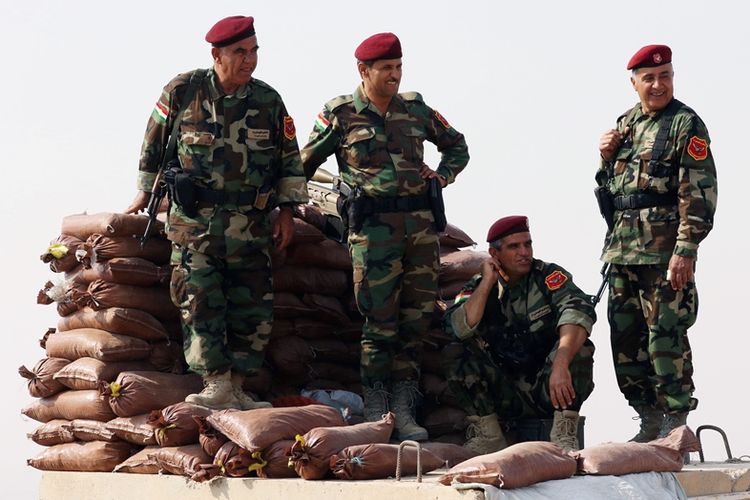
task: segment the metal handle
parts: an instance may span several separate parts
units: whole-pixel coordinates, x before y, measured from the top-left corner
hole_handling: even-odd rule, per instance
[[[396,480],[399,481],[401,480],[401,465],[402,453],[405,446],[412,446],[416,447],[417,453],[417,482],[422,482],[421,452],[421,443],[411,440],[405,440],[400,443],[398,448],[396,470]]]
[[[720,428],[716,426],[710,425],[702,425],[697,428],[696,432],[696,436],[700,447],[699,454],[700,462],[705,463],[703,451],[703,447],[701,442],[700,435],[703,430],[712,430],[718,432],[722,437],[725,447],[727,455],[727,463],[731,463],[739,460],[733,458],[731,452],[729,443],[725,432]]]

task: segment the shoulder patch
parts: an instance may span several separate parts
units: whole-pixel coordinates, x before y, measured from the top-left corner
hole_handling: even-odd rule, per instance
[[[434,114],[436,118],[446,129],[450,129],[452,127],[451,126],[448,122],[443,116],[443,115],[436,110],[434,110]]]
[[[296,136],[296,130],[292,116],[284,116],[283,120],[284,130],[284,135],[286,139],[292,141]]]
[[[550,274],[545,278],[545,283],[548,289],[553,291],[558,289],[562,287],[568,280],[567,276],[560,271],[556,270]]]
[[[421,95],[417,92],[405,92],[398,95],[404,100],[407,101],[414,101],[423,102],[423,99]]]
[[[705,140],[696,136],[692,136],[688,144],[687,150],[689,155],[694,159],[698,161],[704,160],[707,158],[709,149],[708,142]]]
[[[314,126],[317,130],[321,132],[325,132],[330,126],[330,121],[324,116],[323,111],[317,115]]]
[[[455,296],[454,300],[454,304],[457,304],[466,301],[471,296],[472,292],[472,290],[463,289]]]
[[[328,110],[333,111],[338,108],[342,106],[353,102],[353,95],[343,95],[332,99],[327,102],[325,106]]]

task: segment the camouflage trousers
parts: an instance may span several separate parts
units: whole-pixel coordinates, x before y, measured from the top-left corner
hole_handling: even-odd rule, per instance
[[[273,295],[269,253],[266,249],[236,257],[220,258],[182,248],[180,263],[173,268],[170,290],[173,303],[180,309],[183,332],[185,358],[190,370],[203,376],[218,374],[230,370],[247,375],[253,373],[262,365],[265,348],[270,338],[273,316]]]
[[[667,265],[612,265],[610,270],[609,283],[608,319],[610,324],[612,353],[616,375],[619,387],[631,406],[655,405],[666,411],[673,412],[693,409],[698,402],[692,396],[694,390],[692,356],[686,330],[696,321],[698,298],[694,282],[689,282],[681,291],[674,291],[666,278]]]
[[[349,236],[349,246],[353,264],[354,291],[358,309],[365,319],[361,340],[361,375],[363,384],[370,386],[379,381],[384,383],[411,379],[419,380],[422,339],[429,326],[436,296],[438,268],[438,237],[435,231],[432,214],[428,211],[376,214],[366,219],[361,230]]]
[[[499,365],[490,353],[488,344],[479,337],[475,336],[461,342],[451,343],[444,348],[443,353],[446,374],[450,391],[458,400],[462,408],[470,415],[484,416],[496,413],[501,420],[513,420],[531,418],[551,418],[555,410],[551,402],[549,387],[549,379],[559,342],[556,343],[538,371],[530,374],[512,372]],[[572,406],[568,409],[578,411],[593,390],[593,361],[594,345],[587,339],[584,344],[569,366],[575,395]]]

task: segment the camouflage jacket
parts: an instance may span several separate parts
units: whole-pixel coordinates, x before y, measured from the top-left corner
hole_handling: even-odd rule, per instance
[[[475,275],[460,291],[453,304],[445,313],[444,324],[447,332],[461,340],[476,334],[489,346],[492,352],[517,350],[516,357],[528,357],[533,369],[541,366],[559,338],[558,328],[565,324],[574,324],[583,327],[589,335],[597,318],[588,296],[575,285],[571,275],[560,266],[534,259],[531,271],[520,281],[512,286],[507,286],[501,299],[497,299],[498,289],[496,284],[490,292],[481,321],[472,328],[467,325],[464,304],[482,280],[481,274]]]
[[[269,193],[267,208],[283,203],[305,203],[308,199],[293,122],[277,92],[263,81],[253,79],[232,95],[227,95],[218,84],[215,72],[211,68],[183,114],[176,149],[181,166],[198,186],[228,193],[237,193],[257,188]],[[257,218],[257,211],[251,214],[253,207],[227,204],[201,208],[195,218],[190,218],[178,207],[172,206],[167,224],[169,238],[177,243],[190,246],[193,250],[225,256],[227,247],[250,237],[247,233],[247,215]],[[138,189],[150,191],[162,160],[173,122],[193,71],[179,75],[165,86],[148,122],[139,165]],[[232,244],[224,240],[234,239]]]
[[[305,172],[311,175],[330,155],[335,153],[341,179],[352,187],[359,186],[367,196],[388,197],[415,195],[426,193],[427,185],[418,173],[423,164],[425,140],[434,143],[441,154],[441,161],[436,171],[451,183],[469,161],[468,149],[462,134],[457,131],[437,112],[424,103],[421,96],[414,92],[395,95],[384,117],[370,101],[359,86],[352,95],[340,96],[328,102],[318,116],[308,143],[301,151]]]
[[[698,246],[712,228],[717,199],[717,183],[715,166],[710,148],[710,138],[703,122],[694,111],[684,105],[678,109],[672,122],[665,150],[653,172],[649,172],[649,162],[654,141],[664,112],[651,116],[642,112],[639,104],[618,118],[617,129],[621,131],[630,126],[629,138],[617,152],[613,163],[602,161],[596,178],[599,185],[606,185],[614,196],[638,193],[675,194],[678,200],[677,206],[663,206],[621,210],[615,212],[614,228],[607,235],[602,256],[603,261],[624,265],[667,264],[672,254],[696,257]]]

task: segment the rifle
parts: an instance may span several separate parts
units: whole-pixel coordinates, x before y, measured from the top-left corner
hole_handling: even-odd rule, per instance
[[[341,242],[346,241],[348,213],[345,206],[352,190],[339,176],[319,167],[310,180],[307,184],[308,194],[312,205],[317,206],[326,217],[326,227],[324,232],[329,236]],[[330,183],[331,187],[320,185]]]
[[[598,304],[608,283],[608,278],[610,267],[610,263],[604,263],[600,272],[603,278],[600,286],[595,296],[591,296],[591,302],[594,307]]]

